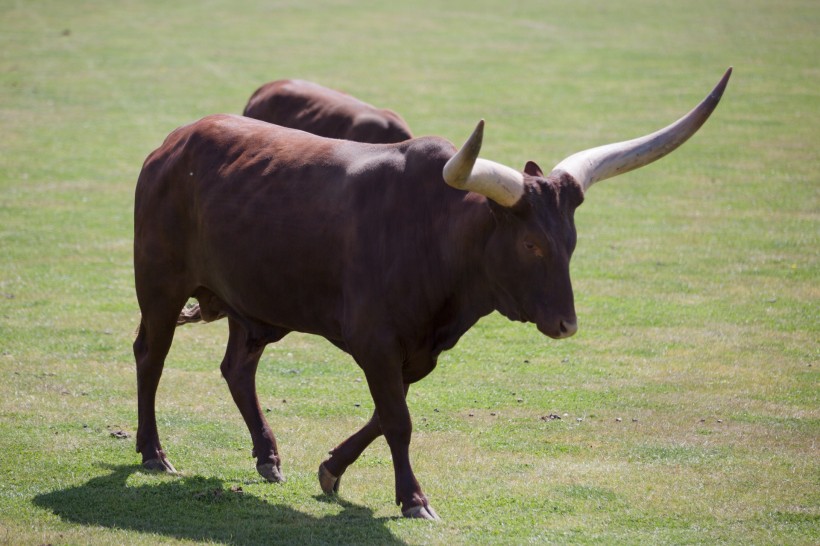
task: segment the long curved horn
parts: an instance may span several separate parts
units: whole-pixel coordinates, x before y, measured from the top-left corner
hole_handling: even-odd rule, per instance
[[[731,66],[710,94],[695,108],[677,121],[663,129],[646,136],[627,141],[596,147],[570,155],[555,166],[552,172],[565,171],[576,179],[585,191],[594,183],[644,166],[668,154],[684,143],[688,139],[704,124],[719,102],[725,89],[732,71]]]
[[[523,176],[520,172],[495,162],[478,158],[483,138],[484,121],[482,118],[466,142],[458,152],[448,160],[443,169],[443,177],[447,184],[458,189],[475,192],[483,195],[503,206],[509,207],[518,202],[524,192]]]

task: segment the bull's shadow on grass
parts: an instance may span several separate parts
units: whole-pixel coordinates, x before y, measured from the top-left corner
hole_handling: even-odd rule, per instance
[[[160,478],[159,483],[130,486],[126,483],[130,474],[141,471],[139,466],[115,466],[110,474],[94,478],[82,485],[39,495],[34,500],[35,505],[49,510],[68,522],[142,532],[189,540],[205,540],[229,544],[296,544],[319,543],[348,544],[404,544],[385,527],[386,520],[374,518],[370,509],[340,500],[332,500],[342,508],[338,514],[318,518],[246,493],[235,492],[225,488],[219,479],[198,477]]]

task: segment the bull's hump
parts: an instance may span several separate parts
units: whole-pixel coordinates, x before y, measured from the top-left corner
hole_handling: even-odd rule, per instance
[[[360,170],[368,166],[385,165],[390,165],[402,170],[408,162],[417,162],[437,164],[450,158],[455,152],[455,147],[446,139],[439,137],[420,137],[398,143],[388,144],[371,144],[348,141],[339,141],[334,153],[335,157],[352,170]]]
[[[350,179],[369,176],[377,174],[382,175],[387,171],[395,173],[403,172],[406,162],[406,156],[398,146],[391,145],[367,144],[352,142],[345,142],[337,147],[334,154],[336,159],[345,166],[346,175]]]

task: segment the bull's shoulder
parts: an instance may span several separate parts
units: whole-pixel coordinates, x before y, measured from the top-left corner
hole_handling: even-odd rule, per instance
[[[433,165],[445,162],[455,153],[455,147],[446,139],[438,137],[420,137],[397,143],[387,144],[372,144],[349,140],[321,139],[333,145],[335,157],[341,162],[347,165],[361,167],[349,169],[353,171],[361,170],[362,165],[394,164],[400,170],[404,170],[403,166],[409,162],[420,164],[429,164]]]

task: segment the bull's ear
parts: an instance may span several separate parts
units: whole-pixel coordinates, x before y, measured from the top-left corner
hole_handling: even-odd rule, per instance
[[[538,164],[533,161],[528,161],[525,166],[524,171],[527,174],[531,176],[544,178],[543,172]]]

